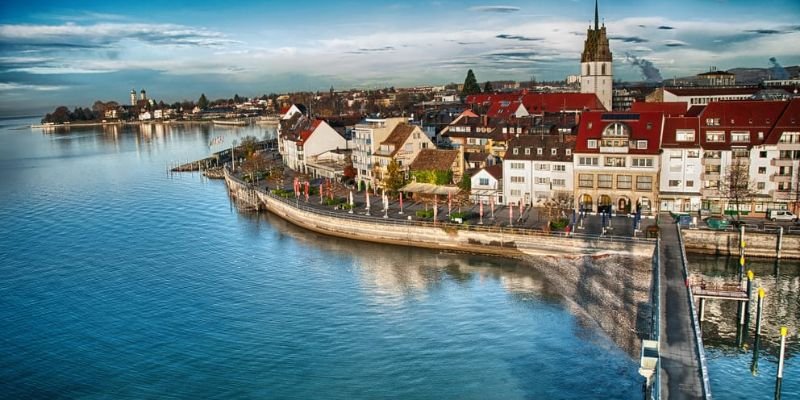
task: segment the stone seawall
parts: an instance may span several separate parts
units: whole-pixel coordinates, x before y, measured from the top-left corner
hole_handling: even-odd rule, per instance
[[[730,256],[739,256],[739,233],[735,231],[718,231],[682,229],[684,244],[688,252]],[[752,257],[777,258],[778,233],[773,233],[752,232],[745,230],[745,255]],[[782,235],[781,258],[794,259],[800,259],[800,235]]]
[[[345,211],[327,212],[304,207],[303,202],[296,203],[259,190],[251,189],[244,183],[226,174],[226,182],[231,193],[238,203],[250,209],[265,209],[294,224],[313,231],[330,235],[373,242],[494,255],[516,258],[541,255],[592,255],[617,253],[647,257],[652,255],[655,242],[650,240],[610,240],[594,236],[576,237],[559,236],[514,229],[472,226],[467,227],[445,224],[435,226],[431,223],[424,224],[380,218],[370,218],[349,214]]]

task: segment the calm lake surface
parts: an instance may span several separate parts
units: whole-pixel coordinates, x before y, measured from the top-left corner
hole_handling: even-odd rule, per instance
[[[348,241],[308,233],[269,215],[242,214],[231,207],[222,182],[204,180],[197,174],[167,175],[166,165],[203,157],[249,135],[260,137],[275,135],[272,129],[153,125],[121,128],[84,128],[50,133],[18,127],[35,123],[35,119],[0,120],[0,223],[3,227],[0,254],[0,398],[256,398],[549,399],[642,398],[637,364],[591,324],[586,325],[570,313],[564,301],[533,268],[510,261]],[[716,399],[771,398],[776,356],[775,345],[766,344],[756,378],[749,372],[752,353],[736,348],[727,319],[735,320],[723,303],[718,311],[710,306],[704,328],[714,395]],[[791,324],[798,325],[798,266],[784,262],[776,280],[788,309],[767,313],[773,329],[781,315],[792,314]],[[787,363],[783,398],[797,397],[799,383],[796,340]],[[724,260],[692,257],[693,267],[708,275],[732,275]],[[223,135],[225,144],[209,149],[209,140]],[[756,274],[766,280],[770,269]]]
[[[274,398],[531,399],[640,398],[641,386],[636,363],[593,326],[586,326],[568,311],[564,301],[530,268],[510,261],[361,243],[323,237],[300,230],[271,216],[242,214],[232,208],[222,182],[204,180],[197,174],[167,175],[166,164],[207,156],[211,138],[224,135],[225,146],[249,134],[261,137],[275,133],[267,128],[177,127],[74,128],[58,134],[19,128],[36,120],[0,120],[0,221],[4,232],[0,247],[0,398]]]

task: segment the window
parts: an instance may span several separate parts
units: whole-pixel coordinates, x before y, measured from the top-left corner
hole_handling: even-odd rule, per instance
[[[550,184],[549,183],[549,178],[540,177],[536,177],[538,178],[535,178],[535,184],[544,185]]]
[[[593,149],[597,148],[597,140],[595,139],[591,139],[587,140],[587,147],[591,149]]]
[[[630,133],[630,129],[625,123],[616,122],[609,125],[603,130],[602,135],[604,137],[612,136],[615,137],[628,137]]]
[[[720,184],[719,180],[707,180],[705,181],[704,182],[704,188],[707,189],[718,189]]]
[[[679,151],[671,151],[670,154],[670,158],[673,159],[681,159],[682,157],[682,152],[678,150]]]
[[[688,150],[687,153],[687,157],[690,158],[699,158],[700,154],[700,151],[698,150]]]
[[[543,153],[543,149],[541,148],[537,148],[537,155],[542,155]]]
[[[598,177],[598,188],[612,188],[613,178],[613,176],[609,174],[599,174]]]
[[[531,149],[529,148],[525,148],[525,155],[530,155],[531,153]]]
[[[670,188],[676,188],[680,186],[680,181],[678,180],[669,180],[668,184]]]
[[[693,130],[678,130],[676,133],[676,141],[683,142],[690,142],[695,140],[695,131]]]
[[[766,167],[758,167],[758,174],[766,174]]]
[[[518,162],[511,162],[510,165],[510,169],[524,169],[524,163]]]
[[[760,151],[759,154],[759,158],[767,158],[768,154],[768,152],[766,151]]]
[[[732,131],[731,134],[731,141],[733,142],[744,143],[748,143],[750,140],[750,134],[749,132],[741,131]]]
[[[706,132],[706,142],[723,142],[725,141],[725,137],[724,132],[714,131],[708,131],[710,132]]]
[[[553,167],[553,171],[560,172],[564,172],[566,167],[564,164],[554,164]]]
[[[479,178],[479,185],[482,186],[488,186],[489,184],[489,179],[487,178]]]
[[[800,143],[800,132],[784,132],[781,136],[781,137],[779,141],[781,143]]]
[[[525,181],[525,177],[523,176],[511,176],[510,178],[510,182],[513,183],[524,183]]]
[[[512,152],[513,152],[514,155],[518,155],[519,154],[519,150],[518,148],[514,148]]]
[[[717,159],[721,158],[721,151],[705,151],[704,156],[704,158]]]
[[[686,183],[686,187],[689,188],[694,187],[694,181],[692,180],[687,180]]]
[[[565,152],[566,156],[571,156],[571,149],[566,149]]]
[[[510,190],[510,195],[513,196],[517,196],[517,197],[521,195],[521,191],[519,190]]]
[[[706,125],[711,126],[719,126],[720,124],[720,118],[707,118],[706,121]]]
[[[719,165],[706,165],[703,171],[707,174],[719,174],[721,171],[721,166]]]
[[[554,148],[552,149],[551,150],[551,155],[553,156],[557,155],[557,150],[558,149]]]
[[[636,190],[638,190],[647,191],[652,190],[652,182],[653,178],[650,176],[637,176],[636,179]]]
[[[605,166],[608,167],[625,167],[626,163],[624,162],[626,161],[625,157],[605,157]]]
[[[778,188],[777,190],[781,192],[787,192],[791,191],[791,183],[789,182],[779,182],[778,184]]]
[[[617,178],[617,188],[620,189],[630,189],[632,186],[632,176],[630,175],[618,175]]]
[[[550,165],[545,163],[536,163],[535,166],[535,170],[540,171],[549,171],[550,169]]]
[[[598,157],[579,157],[579,165],[584,166],[597,166],[598,164]]]
[[[589,188],[593,187],[594,181],[594,176],[591,174],[579,174],[579,187],[582,187]]]
[[[557,187],[562,187],[566,186],[565,183],[565,179],[552,179],[552,186]]]
[[[637,140],[637,148],[640,149],[647,149],[648,147],[648,141],[646,140]]]
[[[653,159],[651,158],[634,158],[632,161],[632,166],[635,167],[653,167]]]
[[[732,151],[732,156],[735,158],[749,158],[749,150],[746,148],[733,148]]]
[[[764,190],[765,188],[765,183],[763,182],[758,182],[757,185],[757,189],[760,190]]]

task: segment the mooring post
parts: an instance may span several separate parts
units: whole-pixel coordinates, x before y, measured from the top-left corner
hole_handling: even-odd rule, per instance
[[[699,310],[699,319],[701,323],[704,321],[705,302],[705,298],[703,296],[701,299],[700,297]]]
[[[743,342],[743,338],[744,334],[743,335],[744,317],[744,305],[742,301],[737,301],[737,323],[736,346],[741,347]]]
[[[783,232],[784,230],[782,226],[778,229],[777,241],[776,246],[776,258],[779,259],[781,258],[782,241],[783,237]]]
[[[749,327],[751,311],[752,293],[752,285],[754,277],[752,270],[748,270],[747,275],[747,285],[746,289],[747,293],[747,300],[745,304],[744,332],[745,338],[749,333]]]
[[[775,399],[780,400],[781,396],[781,387],[783,372],[784,361],[785,351],[785,346],[786,336],[788,332],[787,327],[783,326],[780,331],[781,337],[781,341],[777,374],[775,390]]]

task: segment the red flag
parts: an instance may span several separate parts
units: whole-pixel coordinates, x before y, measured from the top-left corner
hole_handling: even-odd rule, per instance
[[[402,191],[399,195],[399,202],[401,211],[402,211],[403,205],[403,196]]]
[[[481,200],[479,203],[479,215],[482,219],[483,213],[483,203]]]

